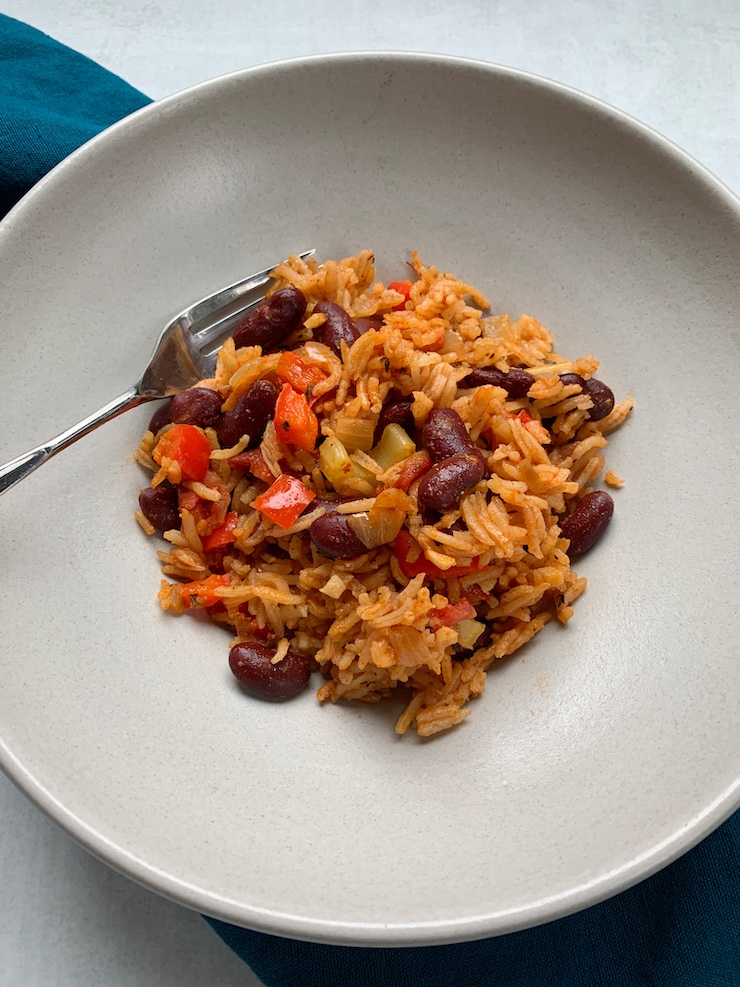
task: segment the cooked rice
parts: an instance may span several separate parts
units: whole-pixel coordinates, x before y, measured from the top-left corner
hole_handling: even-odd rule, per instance
[[[213,619],[234,629],[237,642],[268,634],[278,662],[289,649],[312,653],[326,680],[317,691],[319,700],[376,702],[404,689],[408,702],[395,727],[399,734],[414,726],[425,737],[457,725],[469,715],[468,700],[484,691],[488,666],[521,648],[552,619],[566,623],[587,583],[572,570],[557,521],[596,483],[605,466],[606,435],[625,421],[634,403],[627,397],[600,422],[589,422],[590,397],[559,381],[563,373],[594,377],[599,364],[592,354],[572,361],[554,352],[551,333],[531,316],[484,315],[490,304],[478,290],[413,258],[414,281],[406,307],[402,294],[375,282],[374,257],[368,250],[356,256],[323,264],[293,257],[274,271],[278,288],[295,284],[309,301],[302,331],[286,344],[329,375],[312,393],[323,436],[333,436],[340,420],[369,419],[374,425],[392,388],[412,397],[414,421],[420,427],[433,407],[451,407],[459,413],[485,457],[490,476],[461,498],[460,506],[435,524],[425,524],[416,509],[416,483],[411,485],[405,525],[425,557],[442,570],[479,564],[477,572],[440,578],[405,577],[390,544],[348,561],[331,561],[316,553],[306,531],[323,510],[309,511],[285,532],[251,506],[268,485],[229,463],[248,443],[221,450],[213,429],[206,430],[214,450],[204,482],[182,484],[211,510],[198,520],[190,510],[181,510],[181,531],[167,533],[170,549],[158,552],[165,576],[159,596],[162,608],[181,614],[186,607],[178,581],[199,580],[219,571],[229,575],[229,584],[214,591],[221,604],[211,608]],[[253,382],[275,372],[279,354],[262,355],[258,346],[236,349],[229,339],[219,354],[214,378],[200,384],[220,391],[227,411]],[[355,318],[382,314],[383,328],[366,332],[341,358],[312,340],[310,330],[323,321],[312,309],[321,300],[336,301]],[[264,461],[275,477],[287,470],[300,473],[306,486],[320,494],[328,487],[313,455],[282,444],[270,423],[260,446]],[[458,660],[458,628],[429,624],[436,611],[467,598],[487,628],[485,645]],[[526,398],[512,400],[498,387],[457,388],[471,367],[492,367],[504,371],[520,365],[537,379]],[[204,556],[202,539],[232,510],[238,513],[236,541],[216,564]],[[157,438],[147,431],[137,452],[137,462],[154,473],[152,486],[167,479],[175,485],[182,480],[177,462],[152,458]],[[375,484],[358,477],[347,512],[367,511],[375,505]],[[394,483],[400,468],[383,471],[367,453],[356,451],[351,459],[385,483]],[[605,481],[619,487],[623,481],[610,470]],[[138,523],[149,533],[150,522],[137,510]],[[449,530],[462,517],[466,530]]]

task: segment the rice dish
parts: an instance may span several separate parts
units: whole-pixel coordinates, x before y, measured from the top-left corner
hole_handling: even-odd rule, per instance
[[[599,363],[591,354],[573,359],[556,354],[550,332],[531,316],[491,315],[489,302],[479,290],[412,257],[410,281],[377,283],[373,253],[367,250],[338,262],[290,259],[276,269],[269,298],[219,351],[214,376],[157,411],[135,457],[153,475],[141,496],[137,519],[147,533],[162,532],[160,605],[175,615],[201,608],[231,632],[231,668],[252,691],[286,696],[303,688],[315,668],[322,672],[319,700],[377,702],[400,692],[406,701],[395,730],[429,736],[461,723],[470,713],[469,700],[483,692],[489,665],[517,651],[553,620],[567,624],[587,583],[570,564],[606,530],[614,502],[595,487],[604,469],[607,435],[623,423],[634,405],[631,397],[618,401],[596,375]],[[616,489],[624,481],[610,470],[604,479]]]

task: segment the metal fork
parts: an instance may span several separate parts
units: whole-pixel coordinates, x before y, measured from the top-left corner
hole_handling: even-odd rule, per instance
[[[273,265],[247,278],[226,287],[196,303],[176,316],[164,329],[157,342],[152,358],[140,379],[131,388],[90,416],[43,444],[0,466],[0,494],[5,492],[57,453],[110,419],[145,402],[171,396],[212,375],[218,350],[226,337],[234,330],[245,313],[263,300],[265,294],[258,291],[271,280],[270,273],[277,265]],[[297,255],[305,260],[315,253],[313,249]]]

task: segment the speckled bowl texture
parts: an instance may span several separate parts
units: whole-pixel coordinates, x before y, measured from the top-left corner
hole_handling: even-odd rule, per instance
[[[740,207],[732,194],[690,157],[639,123],[584,95],[516,71],[438,56],[352,54],[275,64],[217,79],[148,107],[103,134],[59,166],[0,224],[0,458],[9,459],[100,407],[139,377],[162,325],[189,302],[295,251],[315,246],[320,258],[341,257],[371,246],[382,278],[403,277],[410,251],[484,289],[497,311],[533,314],[553,331],[558,351],[578,357],[593,351],[616,395],[635,394],[637,411],[609,445],[608,465],[626,478],[608,534],[577,567],[590,583],[567,628],[550,626],[526,649],[497,665],[462,727],[427,742],[392,732],[399,705],[321,707],[310,689],[288,704],[246,697],[228,672],[228,634],[206,622],[159,611],[157,546],[132,519],[137,492],[146,480],[131,456],[152,409],[132,411],[76,444],[1,498],[4,567],[0,605],[0,754],[4,769],[38,806],[109,865],[178,902],[237,924],[294,937],[348,944],[417,944],[484,937],[544,922],[605,898],[667,864],[718,825],[739,804],[740,668],[738,661],[738,399]]]

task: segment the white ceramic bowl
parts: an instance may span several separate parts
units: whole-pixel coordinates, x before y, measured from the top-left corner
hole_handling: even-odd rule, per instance
[[[185,304],[290,252],[314,245],[325,259],[373,246],[383,278],[401,277],[410,250],[486,290],[497,309],[532,313],[551,328],[562,353],[596,353],[615,392],[636,394],[637,412],[610,445],[609,464],[626,479],[607,538],[578,568],[591,580],[568,629],[548,627],[526,651],[499,665],[465,725],[428,743],[392,734],[396,708],[320,707],[311,690],[283,706],[248,699],[231,679],[223,630],[159,612],[156,548],[131,517],[142,476],[131,455],[151,411],[130,412],[66,451],[3,497],[4,571],[0,601],[0,714],[3,768],[32,800],[86,847],[123,873],[192,908],[254,928],[301,938],[356,944],[433,943],[480,937],[543,922],[601,900],[660,868],[702,838],[738,805],[740,732],[737,503],[740,208],[736,199],[695,161],[642,125],[584,95],[516,71],[432,55],[352,54],[269,65],[209,82],[149,107],[108,131],[59,166],[0,225],[1,400],[0,458],[4,461],[98,408],[139,376],[159,328]]]

